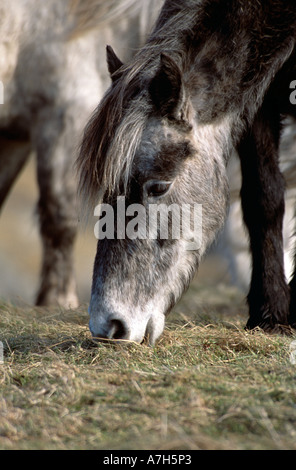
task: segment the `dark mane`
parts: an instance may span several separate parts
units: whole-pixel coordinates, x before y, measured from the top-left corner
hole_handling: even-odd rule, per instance
[[[93,205],[119,191],[119,185],[127,183],[133,158],[140,140],[149,108],[147,100],[144,93],[140,93],[132,99],[130,92],[131,88],[124,87],[118,82],[107,92],[88,124],[85,131],[80,150],[80,154],[77,162],[80,175],[79,190],[84,202],[88,204]],[[120,82],[125,81],[124,77]]]
[[[189,1],[185,8],[178,2],[171,2],[170,9],[174,8],[176,12],[172,17],[164,6],[154,30],[143,48],[138,52],[130,63],[120,69],[120,78],[116,80],[106,93],[85,129],[77,164],[79,176],[79,192],[84,203],[90,207],[102,200],[117,193],[121,185],[126,186],[129,178],[132,162],[143,132],[146,121],[152,110],[148,94],[148,84],[158,66],[161,53],[173,54],[177,63],[181,65],[186,55],[181,53],[186,45],[180,43],[196,21],[196,14],[188,15],[190,8]]]
[[[80,176],[79,188],[84,202],[91,205],[119,191],[120,185],[126,188],[135,154],[147,120],[153,110],[148,91],[150,81],[156,73],[160,60],[161,53],[169,55],[180,68],[185,86],[198,103],[196,112],[204,115],[204,122],[212,122],[220,112],[239,112],[244,114],[244,124],[252,121],[255,113],[264,99],[264,95],[276,72],[290,55],[293,49],[293,41],[285,26],[289,14],[284,11],[281,28],[278,28],[272,56],[262,48],[260,57],[257,41],[250,34],[253,19],[258,17],[258,24],[265,21],[264,5],[256,2],[246,2],[242,0],[222,2],[187,0],[183,2],[172,0],[165,2],[153,31],[145,44],[138,52],[129,64],[119,69],[118,78],[106,93],[86,128],[78,159],[78,168]],[[226,11],[221,24],[221,17],[226,2],[230,5]],[[225,63],[231,53],[234,58],[232,62],[227,61],[227,71]],[[276,15],[278,8],[276,3],[272,15]],[[232,51],[234,42],[237,44],[237,50]],[[233,23],[233,13],[238,20]],[[214,77],[216,86],[210,84]],[[218,44],[222,44],[219,50]],[[260,68],[256,65],[260,62]]]

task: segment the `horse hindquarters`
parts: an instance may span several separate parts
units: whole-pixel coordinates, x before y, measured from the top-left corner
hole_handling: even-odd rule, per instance
[[[247,325],[250,329],[258,326],[267,331],[282,330],[288,325],[289,305],[289,289],[286,283],[283,258],[283,240],[282,229],[285,203],[284,198],[284,180],[278,166],[278,148],[280,133],[280,120],[279,113],[273,109],[273,100],[266,98],[254,121],[252,128],[246,132],[238,147],[241,164],[242,178],[241,198],[244,220],[249,232],[252,261],[252,273],[250,290],[248,296],[249,312],[250,316]]]

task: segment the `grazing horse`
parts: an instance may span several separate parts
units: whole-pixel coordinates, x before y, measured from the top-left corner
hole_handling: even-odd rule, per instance
[[[186,289],[206,252],[223,226],[227,212],[229,196],[226,168],[231,150],[236,149],[240,158],[242,178],[241,197],[244,221],[248,229],[252,256],[252,279],[248,296],[249,312],[248,328],[260,327],[269,332],[289,332],[296,319],[296,274],[288,287],[284,274],[282,228],[284,209],[284,181],[278,165],[278,151],[282,115],[296,115],[296,108],[290,101],[290,83],[296,76],[296,8],[294,0],[182,0],[166,0],[153,30],[145,44],[130,62],[124,65],[109,46],[107,50],[107,60],[112,84],[86,127],[77,163],[80,175],[80,193],[89,207],[102,203],[97,213],[102,217],[111,208],[118,220],[119,204],[124,200],[126,207],[143,207],[149,224],[151,206],[202,206],[201,238],[194,249],[188,249],[186,233],[174,238],[171,230],[166,238],[161,236],[158,224],[156,237],[143,236],[143,223],[138,219],[142,232],[134,227],[135,236],[128,236],[122,229],[122,216],[112,233],[101,230],[95,258],[90,306],[90,330],[94,337],[141,342],[146,336],[153,345],[163,330],[166,316]],[[126,210],[124,222],[127,231],[133,211]]]
[[[50,0],[43,2],[36,0],[1,0],[0,9],[0,208],[6,198],[12,186],[33,151],[36,155],[39,196],[37,207],[43,249],[40,286],[35,300],[38,305],[60,304],[66,306],[76,306],[78,302],[73,270],[73,250],[78,223],[76,199],[77,187],[73,165],[83,129],[109,82],[108,72],[101,66],[100,58],[104,53],[106,41],[113,41],[128,58],[140,44],[159,8],[159,0]]]

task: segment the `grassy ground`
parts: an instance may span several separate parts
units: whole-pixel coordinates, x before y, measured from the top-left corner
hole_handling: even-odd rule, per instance
[[[258,331],[252,334],[243,330],[247,313],[243,306],[211,305],[199,309],[199,315],[172,314],[168,320],[165,332],[155,348],[134,344],[93,344],[88,331],[85,308],[67,312],[57,309],[39,309],[15,307],[3,303],[0,307],[0,339],[4,345],[4,362],[0,366],[0,449],[7,449],[272,449],[296,449],[296,366],[291,363],[291,338],[265,335]]]

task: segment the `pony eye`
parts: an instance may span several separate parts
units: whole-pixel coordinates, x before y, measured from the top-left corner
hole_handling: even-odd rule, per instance
[[[154,181],[152,182],[148,182],[147,187],[147,193],[148,197],[158,197],[164,195],[169,189],[171,185],[171,182],[161,181]]]

